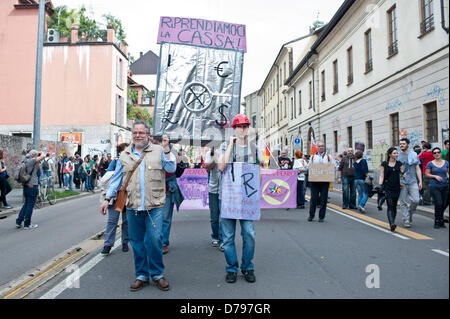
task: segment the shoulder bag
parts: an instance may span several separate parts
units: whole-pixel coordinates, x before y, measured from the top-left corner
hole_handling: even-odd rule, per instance
[[[133,168],[131,172],[128,176],[126,182],[118,191],[116,197],[115,203],[113,208],[114,210],[120,212],[118,213],[122,213],[125,208],[126,203],[128,195],[126,189],[130,181],[132,176],[134,173],[136,169],[140,164],[145,156],[145,148],[140,158],[136,163]]]

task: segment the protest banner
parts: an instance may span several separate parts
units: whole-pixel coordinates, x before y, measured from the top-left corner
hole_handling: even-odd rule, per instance
[[[162,16],[160,20],[157,43],[168,42],[182,44],[188,44],[225,49],[242,50],[246,53],[246,30],[245,25],[191,18],[172,17]]]
[[[297,188],[297,179],[298,173],[294,170],[263,169],[261,173],[262,174],[261,189],[261,208],[296,208],[297,206],[296,200]]]
[[[228,165],[222,176],[222,187],[221,210],[221,218],[232,219],[255,220],[260,220],[260,198],[259,194],[260,186],[259,166],[254,164],[235,162],[232,169],[232,165]]]
[[[334,182],[335,180],[335,165],[332,163],[310,163],[308,169],[309,178],[308,178],[310,182]]]
[[[154,119],[154,128],[153,135],[157,137],[165,134],[175,143],[192,145],[194,141],[200,141],[203,146],[210,142],[219,143],[226,137],[225,130],[231,127],[231,121],[240,110],[243,65],[244,53],[246,49],[246,30],[244,25],[198,19],[174,17],[161,17],[157,42],[161,44],[157,80]]]

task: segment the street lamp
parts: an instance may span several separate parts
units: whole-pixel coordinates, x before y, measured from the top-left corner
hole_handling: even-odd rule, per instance
[[[33,148],[37,148],[40,137],[41,113],[41,102],[42,80],[42,64],[43,50],[44,28],[45,11],[45,7],[47,0],[40,0],[39,3],[38,29],[37,40],[36,70],[35,81],[35,89],[34,112],[33,135]]]

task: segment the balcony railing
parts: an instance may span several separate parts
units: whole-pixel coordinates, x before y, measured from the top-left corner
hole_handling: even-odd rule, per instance
[[[422,35],[431,31],[434,29],[434,15],[432,14],[422,22],[420,24],[421,35]]]
[[[394,55],[398,53],[398,41],[396,41],[392,43],[388,48],[388,56],[390,56]]]

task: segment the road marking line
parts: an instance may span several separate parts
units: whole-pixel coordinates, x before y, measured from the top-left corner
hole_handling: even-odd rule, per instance
[[[394,236],[405,240],[409,240],[410,238],[403,236],[399,234],[394,233],[389,230],[379,227],[355,217],[347,215],[347,214],[331,208],[328,208],[328,209],[345,217],[349,218],[366,225],[381,231]]]
[[[326,206],[334,208],[340,211],[353,216],[359,219],[362,219],[369,222],[383,227],[389,230],[390,228],[389,224],[387,223],[374,218],[369,217],[365,215],[358,213],[352,211],[347,209],[343,209],[336,205],[329,203]],[[397,227],[394,234],[399,233],[410,237],[419,240],[433,240],[433,238],[424,235],[411,231],[404,229],[398,226]]]
[[[45,294],[40,297],[39,299],[54,299],[65,290],[68,288],[66,282],[66,278],[71,275],[69,273],[69,275],[53,288]],[[97,264],[105,258],[106,257],[100,254],[102,253],[100,253],[97,255],[81,267],[79,273],[79,278],[74,278],[75,280],[79,279]],[[114,243],[114,247],[111,250],[111,252],[115,250],[117,247],[121,246],[121,239],[119,239]]]
[[[12,291],[11,292],[6,294],[1,298],[6,299],[7,299],[16,294],[38,280],[42,278],[49,273],[65,262],[70,261],[68,260],[74,259],[80,255],[85,252],[80,250],[75,253],[76,254],[66,256],[61,260],[42,273],[30,280],[22,284],[17,287]]]
[[[446,252],[438,249],[433,249],[431,250],[439,254],[443,255],[447,257],[449,257],[449,253]]]

